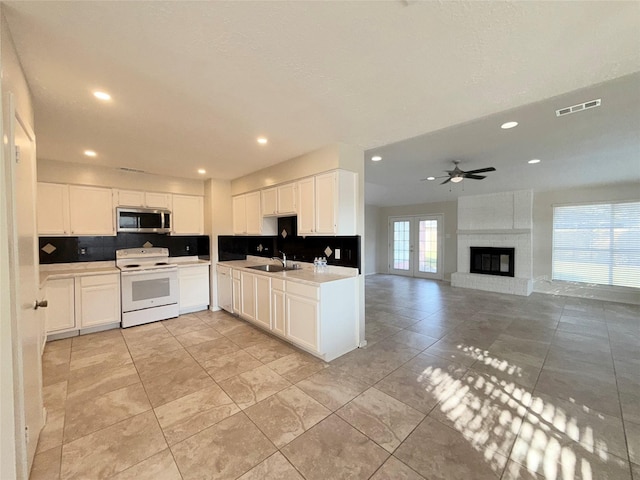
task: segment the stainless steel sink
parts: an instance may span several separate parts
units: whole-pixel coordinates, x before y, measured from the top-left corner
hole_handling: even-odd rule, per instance
[[[290,268],[286,268],[286,269],[281,265],[268,264],[266,265],[259,265],[248,267],[247,268],[263,271],[268,272],[279,272],[293,270]]]

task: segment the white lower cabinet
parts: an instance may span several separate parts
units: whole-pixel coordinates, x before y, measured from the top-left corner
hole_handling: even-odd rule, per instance
[[[276,334],[284,337],[286,333],[285,328],[286,311],[285,313],[285,281],[278,279],[272,279],[271,300],[271,306],[272,312],[271,316],[272,324],[272,331]]]
[[[275,278],[268,275],[250,273],[239,269],[232,269],[232,296],[233,312],[258,326],[279,336],[305,350],[329,361],[358,347],[358,333],[357,277],[351,277],[315,285],[294,280]]]
[[[92,329],[98,330],[102,327],[118,326],[121,322],[120,293],[120,273],[102,275],[91,275],[47,280],[44,288],[48,306],[45,312],[45,322],[47,335],[53,335]]]
[[[222,309],[233,314],[232,277],[231,268],[217,264],[217,284],[218,306]]]
[[[179,291],[179,313],[183,314],[207,309],[209,305],[209,265],[180,265],[178,269]]]
[[[256,275],[254,280],[256,304],[255,311],[255,322],[267,329],[271,330],[271,278],[263,275]]]
[[[44,309],[45,315],[45,327],[47,333],[53,333],[70,330],[73,330],[75,326],[75,285],[74,278],[62,278],[48,281],[45,288],[45,297],[48,302],[48,307]]]
[[[271,329],[271,301],[270,297],[271,285],[271,279],[267,276],[252,274],[245,272],[241,272],[241,311],[240,315],[244,318],[264,328]]]
[[[287,282],[288,290],[285,296],[286,314],[286,337],[295,343],[306,348],[314,351],[320,353],[319,344],[319,313],[318,288],[304,285],[298,285],[292,282]],[[306,287],[302,290],[308,291],[309,295],[302,296],[291,292],[296,287]]]
[[[232,309],[234,314],[241,315],[241,289],[240,270],[232,270]]]
[[[75,282],[75,313],[77,326],[82,329],[117,323],[121,323],[120,292],[120,274],[105,275],[76,277]]]

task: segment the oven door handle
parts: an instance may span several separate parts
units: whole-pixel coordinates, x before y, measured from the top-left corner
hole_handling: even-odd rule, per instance
[[[152,274],[169,273],[176,272],[178,268],[164,268],[162,269],[153,269],[121,272],[121,276],[135,276]]]

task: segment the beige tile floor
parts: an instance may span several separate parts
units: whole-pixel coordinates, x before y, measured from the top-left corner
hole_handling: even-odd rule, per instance
[[[44,356],[44,394],[49,420],[41,436],[31,479],[323,479],[417,479],[440,480],[472,479],[619,480],[640,479],[640,307],[620,304],[535,294],[527,298],[456,289],[440,282],[375,274],[366,280],[367,346],[326,364],[223,312],[202,312],[130,329],[110,331],[48,343]]]

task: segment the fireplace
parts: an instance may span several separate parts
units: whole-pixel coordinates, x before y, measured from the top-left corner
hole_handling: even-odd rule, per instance
[[[470,247],[470,273],[514,277],[515,275],[514,269],[515,259],[515,248],[476,247]]]

